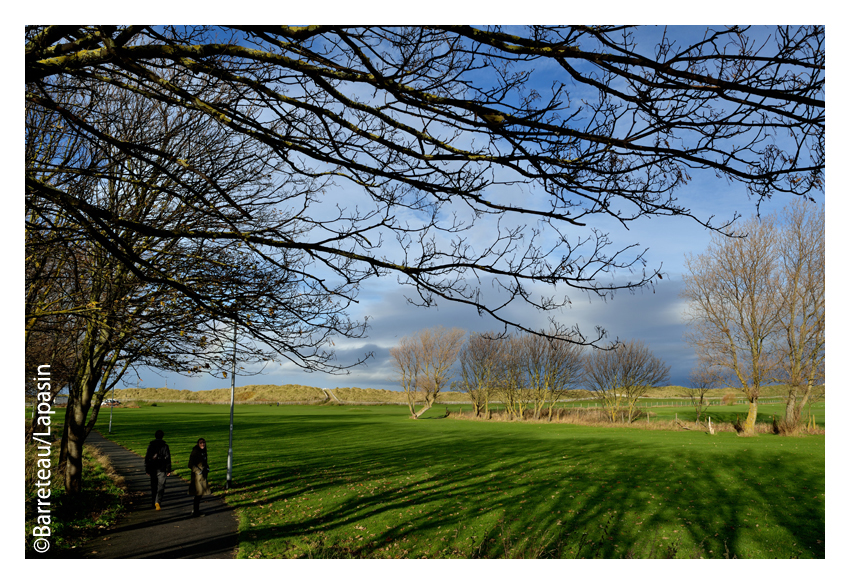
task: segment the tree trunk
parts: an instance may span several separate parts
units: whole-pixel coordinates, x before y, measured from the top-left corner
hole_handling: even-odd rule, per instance
[[[414,419],[418,419],[421,415],[432,407],[436,401],[436,396],[431,398],[427,397],[425,399],[425,404],[419,412],[414,414]]]
[[[418,418],[432,407],[432,404],[428,403],[426,403],[420,410],[419,412],[413,414],[413,419],[418,419]]]
[[[807,403],[811,393],[810,386],[803,390],[801,397],[798,391],[798,386],[792,386],[790,390],[786,403],[786,408],[785,423],[787,431],[792,432],[797,428],[801,420],[802,411]]]
[[[87,438],[90,433],[93,429],[95,425],[98,418],[99,413],[101,409],[101,400],[98,398],[96,406],[92,407],[90,411],[90,415],[87,423],[85,429],[85,437]]]
[[[796,405],[794,413],[795,419],[798,425],[802,420],[802,414],[803,408],[807,405],[810,394],[809,392],[806,392],[799,400]]]
[[[68,420],[65,468],[65,488],[67,493],[79,493],[82,489],[82,459],[83,447],[86,436],[86,417],[88,406],[80,400],[76,400]]]
[[[412,418],[416,418],[415,409],[415,399],[411,396],[409,392],[406,392],[406,399],[410,414]]]
[[[786,406],[785,423],[788,428],[795,428],[799,420],[797,414],[796,401],[797,403],[797,387],[792,384],[786,402]]]
[[[59,457],[59,461],[57,471],[64,476],[67,459],[68,435],[70,424],[70,419],[73,413],[74,395],[72,391],[71,391],[66,405],[62,436],[60,444]]]
[[[69,397],[68,410],[66,417],[65,433],[62,446],[65,458],[65,468],[64,473],[66,493],[80,493],[82,488],[82,460],[83,446],[88,433],[87,418],[98,379],[86,372],[79,381],[73,384]]]
[[[748,414],[743,426],[743,434],[750,436],[755,434],[755,425],[756,421],[758,404],[757,403],[757,398],[750,400]]]
[[[635,402],[629,402],[628,415],[628,422],[630,425],[633,421],[633,415],[635,406]]]

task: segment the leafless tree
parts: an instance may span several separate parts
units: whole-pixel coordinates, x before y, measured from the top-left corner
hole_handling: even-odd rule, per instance
[[[488,333],[471,333],[469,339],[459,353],[460,379],[460,388],[469,395],[472,402],[474,414],[478,417],[483,414],[486,418],[490,417],[490,402],[495,396],[497,387],[499,383],[499,373],[504,355],[504,348],[505,340],[496,332]]]
[[[175,238],[140,232],[109,221],[97,220],[97,231],[92,231],[78,210],[68,210],[48,199],[31,200],[27,216],[27,349],[33,357],[55,341],[57,318],[72,341],[56,362],[70,362],[69,395],[60,459],[68,492],[78,492],[82,483],[82,445],[95,423],[103,397],[129,370],[144,365],[191,375],[203,373],[226,376],[236,329],[240,332],[237,351],[241,363],[261,367],[271,360],[287,359],[309,368],[312,364],[334,370],[327,347],[330,335],[358,336],[365,329],[340,315],[347,305],[344,285],[327,286],[304,276],[304,256],[299,250],[261,249],[238,241],[209,238]],[[266,225],[288,223],[292,235],[308,228],[299,219],[264,204],[315,196],[318,187],[309,181],[285,181],[271,178],[275,170],[255,144],[224,126],[210,126],[202,115],[190,110],[171,111],[125,90],[104,86],[99,94],[86,85],[75,92],[78,98],[87,100],[92,131],[107,131],[120,140],[142,142],[159,151],[176,150],[191,158],[203,177],[177,178],[161,169],[171,161],[133,159],[113,144],[78,135],[74,155],[96,179],[85,175],[78,181],[56,170],[57,150],[42,146],[58,142],[45,120],[56,120],[33,104],[27,118],[27,168],[31,176],[74,193],[81,205],[106,209],[119,216],[186,231],[212,229],[224,223],[260,233]],[[253,196],[250,223],[236,212],[214,217],[182,202],[187,181],[195,181],[191,191],[212,208],[243,192]],[[227,88],[209,88],[209,93],[227,94]],[[114,249],[108,238],[121,243]],[[132,254],[140,261],[125,261]],[[215,186],[205,181],[214,176]]]
[[[658,386],[668,381],[670,368],[660,359],[654,356],[648,347],[641,340],[633,340],[620,344],[613,350],[595,350],[585,355],[584,362],[585,388],[595,393],[596,397],[601,400],[612,421],[616,421],[618,415],[625,414],[629,422],[634,420],[637,401],[648,388]]]
[[[689,376],[689,385],[683,389],[686,396],[690,399],[691,403],[695,410],[697,424],[700,420],[708,405],[705,395],[711,389],[719,385],[720,375],[719,371],[714,367],[704,362],[700,362],[694,367]]]
[[[545,339],[534,335],[519,335],[517,339],[518,350],[516,356],[523,371],[523,380],[533,419],[538,419],[543,408],[549,399],[549,391],[548,384],[550,377],[549,349]]]
[[[24,349],[25,357],[25,393],[28,399],[47,392],[48,397],[39,401],[53,402],[57,394],[70,384],[79,329],[79,315],[93,312],[94,307],[85,305],[76,293],[75,278],[77,271],[74,264],[69,241],[55,238],[50,234],[34,229],[26,229],[25,234],[25,276],[26,280]],[[34,416],[26,436],[28,441],[33,432],[44,432],[48,429],[40,425],[40,416]],[[37,381],[39,368],[46,365],[50,373],[49,387]]]
[[[825,354],[825,319],[824,268],[825,246],[823,208],[802,201],[786,208],[780,213],[751,219],[741,227],[741,237],[715,236],[704,254],[688,257],[683,296],[690,301],[688,314],[692,327],[688,337],[701,359],[712,366],[728,373],[729,380],[735,380],[751,404],[744,428],[745,433],[753,433],[761,387],[772,382],[783,382],[789,386],[786,414],[787,429],[792,432],[799,421],[799,414],[814,388],[822,378]]]
[[[607,296],[617,290],[651,285],[662,273],[645,265],[644,252],[627,244],[619,248],[592,224],[599,215],[627,224],[644,216],[675,214],[720,230],[731,218],[713,226],[674,197],[696,172],[741,183],[759,200],[776,192],[802,195],[823,189],[825,56],[823,27],[686,28],[674,39],[663,29],[641,31],[621,26],[529,27],[513,34],[496,27],[331,27],[30,26],[25,31],[26,102],[60,118],[64,134],[114,148],[128,161],[154,168],[173,183],[174,207],[206,219],[190,227],[149,214],[134,216],[64,187],[67,177],[95,179],[100,171],[85,156],[54,160],[48,181],[43,172],[26,171],[27,208],[50,204],[74,216],[82,235],[97,242],[148,282],[169,286],[190,302],[220,318],[240,320],[229,307],[166,270],[150,269],[141,250],[124,246],[121,233],[196,242],[237,242],[260,259],[271,249],[303,252],[309,260],[300,275],[317,289],[327,286],[339,298],[352,299],[364,279],[394,274],[413,289],[411,300],[428,307],[443,299],[466,304],[524,331],[532,332],[509,314],[515,301],[550,311],[570,304],[567,294],[531,294],[537,283]],[[246,156],[262,151],[269,168],[305,180],[338,180],[360,199],[346,208],[315,204],[327,196],[320,190],[293,200],[226,189],[229,173],[210,173],[203,167],[210,155],[148,140],[143,136],[124,137],[97,122],[93,100],[116,86],[165,111],[199,114],[210,124],[242,136]],[[601,274],[637,267],[633,279],[611,285]],[[490,236],[484,241],[468,237],[469,230],[486,220]],[[284,213],[281,220],[267,214],[274,204]]]
[[[766,382],[782,382],[789,386],[785,424],[787,431],[793,431],[799,422],[799,414],[822,376],[825,351],[825,315],[824,274],[825,246],[823,209],[801,202],[789,206],[780,213],[761,218],[753,218],[745,227],[747,236],[739,240],[715,239],[707,252],[692,260],[691,274],[686,279],[686,296],[691,302],[691,319],[695,326],[690,338],[699,353],[734,374],[752,404],[750,418],[754,419],[759,387]],[[733,336],[729,322],[735,322],[737,331]],[[734,318],[729,315],[729,307],[734,307]]]
[[[562,330],[552,329],[545,334],[535,335],[527,334],[520,337],[518,356],[524,367],[524,378],[530,402],[533,408],[533,419],[539,419],[541,412],[548,402],[548,418],[551,422],[554,404],[582,381],[582,344],[570,342],[570,336]]]
[[[571,391],[577,389],[583,381],[583,358],[584,346],[579,343],[571,343],[569,337],[555,336],[546,340],[547,345],[548,365],[546,372],[546,384],[548,388],[550,405],[548,411],[548,420],[552,421],[553,409],[554,405]]]
[[[778,267],[782,284],[778,291],[781,301],[779,350],[781,354],[780,374],[776,380],[788,385],[788,393],[784,423],[785,431],[794,432],[800,423],[802,410],[815,395],[817,385],[824,382],[826,313],[825,300],[825,208],[798,200],[785,208],[778,218],[777,225],[779,232],[777,250],[779,256]]]
[[[412,417],[416,420],[436,403],[440,393],[450,382],[452,368],[463,345],[466,334],[464,330],[457,328],[448,329],[440,326],[421,330],[408,337],[403,338],[398,345],[391,350],[403,389],[406,393]],[[424,404],[418,412],[414,412],[414,401],[420,401]]]
[[[778,365],[777,358],[771,342],[778,330],[777,292],[779,284],[776,274],[776,234],[773,217],[753,218],[740,227],[747,237],[731,237],[732,233],[714,236],[707,250],[699,255],[687,255],[683,295],[690,303],[686,315],[692,327],[687,338],[695,348],[699,358],[709,366],[726,373],[729,385],[738,385],[749,402],[749,412],[742,429],[745,434],[753,434],[761,388],[769,382]]]
[[[405,396],[412,419],[416,417],[415,409],[418,398],[419,387],[422,373],[415,336],[402,337],[397,346],[390,348],[390,354],[394,361],[395,368],[398,375],[397,379]]]
[[[522,420],[531,402],[531,394],[527,377],[527,370],[523,356],[524,346],[522,334],[509,335],[505,340],[505,349],[497,375],[497,395],[504,406],[510,419],[518,419]]]

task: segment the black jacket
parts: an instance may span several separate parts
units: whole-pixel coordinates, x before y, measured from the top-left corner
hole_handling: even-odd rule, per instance
[[[145,467],[146,473],[150,473],[158,471],[169,473],[172,472],[170,451],[167,444],[164,440],[156,439],[149,444],[145,457]]]

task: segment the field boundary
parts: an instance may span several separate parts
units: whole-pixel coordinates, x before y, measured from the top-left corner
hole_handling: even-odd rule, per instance
[[[320,405],[324,404],[355,405],[369,406],[374,405],[407,405],[402,401],[365,401],[341,400],[328,391],[325,395],[325,399],[299,400],[235,400],[233,405]],[[691,399],[686,397],[676,397],[654,398],[640,398],[637,404],[648,408],[685,407],[691,405]],[[164,403],[177,403],[219,405],[229,405],[231,400],[215,400],[211,401],[201,400],[139,398],[126,398],[119,407],[124,407],[135,402]],[[766,396],[759,399],[759,405],[775,405],[785,402],[785,396]],[[593,401],[599,398],[587,397],[585,398],[569,398],[558,400],[554,403],[561,404],[575,402],[584,402]],[[437,401],[434,406],[445,405],[469,405],[473,402],[469,400],[461,401]],[[719,406],[724,405],[721,399],[711,398],[706,401],[707,407]],[[738,405],[745,405],[748,400],[736,398],[733,404]],[[504,405],[502,401],[492,400],[491,405]],[[26,402],[26,407],[32,407],[31,402]],[[57,408],[65,405],[57,404]],[[110,407],[102,405],[103,409]]]
[[[335,402],[344,405],[405,405],[406,402],[398,401],[364,401],[342,400],[332,394],[325,399],[311,400],[235,400],[234,405],[320,405],[335,400]],[[641,398],[642,402],[653,401],[648,407],[681,407],[690,405],[690,398]],[[126,400],[126,404],[141,401],[148,401],[154,403],[187,403],[221,405],[228,405],[230,400],[223,401],[155,399],[131,398]],[[759,399],[759,404],[772,404],[784,402],[785,396],[767,396]],[[587,398],[572,398],[558,400],[554,403],[563,403],[593,401],[598,398],[589,397]],[[472,404],[471,400],[453,401],[437,401],[435,405],[465,405]],[[706,400],[709,406],[722,405],[722,400]],[[745,404],[748,400],[742,399],[736,399],[734,403],[740,405]],[[496,400],[491,400],[490,404],[503,404],[503,402]]]
[[[328,402],[326,400],[299,400],[295,401],[261,400],[249,400],[251,401],[238,400],[234,401],[234,405],[273,405],[277,404],[286,405],[317,405]],[[128,398],[125,403],[141,402],[162,403],[178,403],[199,404],[222,405],[230,405],[230,400],[223,401],[189,400],[159,399]]]

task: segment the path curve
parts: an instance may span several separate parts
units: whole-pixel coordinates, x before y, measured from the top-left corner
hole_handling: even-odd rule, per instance
[[[325,394],[328,399],[329,399],[333,398],[336,402],[341,403],[342,403],[331,391],[331,390],[324,388],[322,388],[322,390]]]
[[[96,558],[234,558],[238,542],[237,519],[234,510],[217,496],[204,497],[201,503],[202,517],[190,518],[193,498],[187,494],[188,482],[174,475],[168,477],[160,512],[150,508],[150,481],[144,470],[144,458],[92,431],[85,442],[97,447],[109,458],[116,472],[124,477],[128,492],[132,495],[127,505],[128,511],[116,525],[100,533],[86,544],[68,551],[69,557]]]

